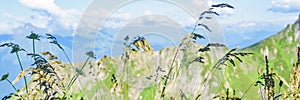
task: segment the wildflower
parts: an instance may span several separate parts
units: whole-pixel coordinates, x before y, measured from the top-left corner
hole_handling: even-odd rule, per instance
[[[1,47],[6,47],[4,46],[9,47],[11,47],[11,52],[9,53],[16,53],[20,51],[25,51],[25,49],[21,48],[20,47],[18,44],[10,43],[5,43],[1,45],[0,46]]]
[[[85,54],[92,58],[95,58],[94,52],[90,51]]]
[[[41,40],[39,38],[41,37],[37,34],[31,31],[31,33],[28,37],[27,35],[26,38],[36,40]]]

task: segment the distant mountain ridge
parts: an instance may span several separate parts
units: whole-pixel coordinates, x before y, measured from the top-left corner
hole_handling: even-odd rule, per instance
[[[288,24],[286,28],[285,28],[281,31],[276,34],[275,34],[272,36],[261,41],[250,46],[245,48],[246,49],[248,49],[254,46],[256,46],[260,44],[263,44],[263,42],[268,40],[273,37],[275,37],[275,39],[278,34],[282,34],[283,31],[289,31],[287,30],[294,31],[296,32],[290,32],[292,33],[296,33],[294,35],[295,39],[298,39],[299,41],[300,37],[299,33],[300,27],[300,15],[299,13],[298,19],[292,24]],[[293,29],[288,29],[291,28]]]

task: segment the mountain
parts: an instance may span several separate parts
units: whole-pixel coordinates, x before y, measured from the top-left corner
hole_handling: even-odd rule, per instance
[[[218,94],[225,94],[227,88],[229,88],[231,95],[233,90],[235,90],[235,95],[239,97],[244,96],[243,99],[260,99],[261,97],[258,92],[261,87],[258,86],[249,88],[254,83],[259,80],[260,75],[265,70],[265,62],[264,55],[269,56],[269,64],[270,68],[274,69],[274,72],[283,77],[289,83],[289,76],[292,69],[292,65],[296,62],[296,58],[297,46],[300,42],[300,23],[299,19],[293,24],[289,25],[279,33],[251,46],[243,49],[237,52],[250,52],[255,54],[253,55],[242,57],[243,63],[240,63],[235,59],[236,68],[227,61],[228,66],[220,66],[220,70],[215,70],[212,74],[207,86],[204,90],[201,90],[205,76],[207,75],[213,65],[230,50],[225,47],[212,47],[210,52],[200,53],[197,51],[204,46],[192,43],[186,50],[180,50],[174,62],[174,70],[172,71],[171,78],[167,85],[165,94],[167,98],[182,98],[183,93],[189,100],[195,98],[198,94],[202,93],[201,99],[211,99]],[[175,55],[177,47],[168,47],[156,52],[152,55],[146,52],[138,51],[135,56],[131,56],[126,62],[120,57],[105,58],[100,65],[84,71],[84,72],[95,73],[98,75],[88,74],[85,77],[81,76],[83,87],[78,83],[73,91],[75,95],[85,96],[87,98],[98,99],[96,98],[107,99],[124,99],[128,98],[133,99],[159,99],[161,94],[165,78]],[[204,63],[195,62],[189,63],[199,56],[204,58]],[[112,84],[111,79],[113,75],[117,81]],[[287,89],[287,86],[283,86],[281,90]],[[276,84],[274,89],[278,90],[279,88]],[[85,95],[79,93],[88,93],[88,95],[84,94]],[[277,90],[275,94],[279,94]],[[123,68],[126,68],[124,72]],[[99,93],[102,93],[100,97]]]
[[[295,23],[289,25],[284,29],[277,34],[274,35],[264,40],[249,47],[244,49],[246,51],[250,51],[256,53],[256,56],[258,56],[256,60],[260,64],[264,62],[264,55],[267,55],[270,61],[270,66],[273,66],[274,70],[278,73],[280,72],[281,74],[288,75],[291,69],[290,67],[296,62],[297,47],[300,46],[300,14],[299,17]],[[286,79],[288,79],[288,76],[285,76]]]
[[[248,88],[261,78],[259,78],[265,68],[265,62],[264,55],[269,56],[269,64],[270,68],[274,69],[274,72],[283,77],[289,83],[289,76],[293,65],[297,60],[296,56],[297,48],[300,44],[300,14],[298,20],[294,23],[290,25],[277,34],[251,46],[235,52],[241,52],[254,53],[253,55],[245,56],[239,58],[244,62],[240,63],[238,59],[234,59],[235,66],[228,61],[225,63],[229,66],[220,65],[220,67],[214,71],[210,70],[226,53],[230,51],[227,47],[220,46],[216,47],[210,47],[210,51],[204,52],[199,52],[198,50],[205,47],[195,43],[191,43],[180,48],[175,59],[174,58],[178,47],[167,47],[159,51],[155,51],[153,54],[145,51],[129,52],[129,57],[123,56],[111,57],[105,56],[95,61],[89,61],[83,70],[75,83],[70,90],[73,99],[78,99],[82,98],[87,99],[127,99],[160,99],[165,80],[169,78],[164,94],[166,99],[179,98],[193,99],[201,93],[201,99],[211,99],[216,96],[222,97],[226,93],[226,89],[229,88],[229,94],[232,95],[235,90],[235,97],[244,97],[241,99],[248,99],[252,100],[261,99],[259,91],[262,88],[259,86],[255,86]],[[78,71],[73,69],[70,65],[66,64],[65,67],[56,66],[56,71],[62,78],[62,83],[67,84]],[[203,82],[208,75],[210,75],[207,86],[203,85]],[[191,62],[199,57],[204,57],[201,60],[205,63],[197,62]],[[173,64],[172,72],[168,78],[166,76],[171,68],[172,62]],[[279,87],[275,84],[276,95],[279,94]],[[82,66],[84,63],[77,62],[74,66]],[[281,91],[286,90],[288,86],[282,86]],[[33,85],[31,81],[29,87]]]
[[[247,51],[255,53],[255,55],[249,58],[250,57],[247,58],[248,62],[246,60],[244,64],[240,65],[243,66],[247,67],[250,72],[249,74],[257,74],[260,70],[260,74],[265,68],[265,60],[264,55],[268,56],[269,64],[270,68],[274,69],[274,72],[283,77],[288,83],[290,79],[290,74],[292,70],[293,65],[297,62],[297,49],[300,45],[300,14],[298,18],[293,24],[286,25],[288,26],[278,33],[266,39],[246,48],[241,51]],[[252,80],[257,80],[259,76],[255,77],[253,77]],[[275,85],[278,91],[278,83],[277,86]],[[251,91],[254,92],[256,91]]]

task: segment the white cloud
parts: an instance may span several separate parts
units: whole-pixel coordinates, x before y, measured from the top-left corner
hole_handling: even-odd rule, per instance
[[[281,30],[281,27],[285,25],[282,25],[275,22],[271,22],[265,21],[261,22],[257,21],[240,21],[236,23],[230,23],[221,25],[225,28],[223,28],[225,32],[239,34],[243,35],[242,34],[256,33],[259,34],[259,32],[263,32],[261,31],[267,32],[271,32],[272,30],[272,32],[276,31],[274,32]]]
[[[117,12],[113,13],[108,19],[107,18],[104,24],[104,28],[111,28],[116,29],[120,28],[126,24],[132,17],[128,12]]]
[[[289,13],[298,12],[296,13],[300,12],[300,0],[272,0],[272,6],[269,10],[269,11],[278,12]]]
[[[24,26],[26,23],[30,23],[30,24],[35,26],[36,28],[40,28],[44,29],[48,28],[48,26],[49,22],[53,19],[51,17],[47,16],[35,15],[35,13],[29,17],[22,17],[11,15],[13,14],[7,13],[6,12],[1,14],[9,20],[9,22],[4,22],[0,23],[1,27],[0,28],[0,33],[3,34],[16,34],[14,33],[13,33],[14,29]]]
[[[7,19],[13,21],[17,21],[15,22],[8,22],[10,23],[4,22],[0,23],[0,27],[1,25],[0,30],[0,34],[11,34],[11,32],[13,29],[18,27],[20,25],[17,23],[24,21],[25,19],[20,17],[16,17],[6,12],[5,12],[1,14],[3,15],[2,16],[6,17]]]
[[[144,15],[150,15],[154,13],[150,10],[146,10],[145,12],[144,10]]]
[[[214,8],[213,10],[222,16],[228,16],[234,14],[234,10],[230,8]]]
[[[255,27],[256,25],[256,23],[254,22],[244,22],[246,23],[242,23],[241,22],[240,27],[245,28]]]
[[[43,28],[43,29],[47,28],[47,27],[49,23],[52,19],[51,17],[47,16],[32,16],[32,17],[29,21],[31,24],[39,28]]]
[[[49,11],[47,12],[55,14],[57,15],[62,13],[62,10],[56,5],[54,0],[19,0],[20,3],[25,5],[31,8],[39,9],[43,9]]]
[[[11,19],[18,22],[22,22],[25,21],[25,18],[21,17],[18,17],[10,14],[10,13],[5,12],[1,14],[3,15],[3,16],[9,19]]]
[[[126,12],[117,12],[110,17],[112,18],[117,18],[125,20],[129,20],[132,16],[128,13]]]
[[[64,10],[60,8],[55,4],[55,0],[19,0],[20,3],[32,9],[35,9],[45,11],[50,14],[51,14],[51,16],[43,15],[34,15],[38,17],[36,17],[31,21],[33,25],[36,25],[41,28],[46,28],[48,23],[53,19],[54,19],[64,28],[68,30],[72,30],[75,29],[76,26],[80,16],[80,12],[77,11],[73,9],[70,9]],[[50,18],[51,17],[53,18]]]
[[[9,34],[12,29],[15,28],[15,25],[4,23],[0,23],[0,27],[1,25],[0,29],[0,33],[5,34]]]

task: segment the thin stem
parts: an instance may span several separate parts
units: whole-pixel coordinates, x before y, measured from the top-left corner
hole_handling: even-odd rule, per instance
[[[200,20],[201,19],[198,19],[195,24],[192,32],[193,34],[195,32],[196,28],[197,27]]]
[[[85,62],[81,69],[79,70],[82,71],[83,69],[86,65],[90,57],[88,57]]]
[[[184,97],[184,100],[188,100],[188,99],[182,90],[180,88],[181,96],[181,100],[183,100]]]
[[[74,69],[74,67],[70,59],[66,53],[64,49],[61,49],[66,57],[72,68]]]
[[[241,100],[249,90],[255,83],[252,83],[246,90],[242,96],[241,95]]]
[[[163,89],[161,93],[161,97],[164,97],[164,93],[166,88],[166,86],[168,82],[168,80],[172,71],[174,67],[173,67],[175,60],[176,59],[181,46],[184,44],[183,43],[179,44],[179,45],[176,50],[176,52],[173,58],[172,62],[170,66],[170,68],[167,75],[166,80],[165,79]],[[199,24],[200,19],[198,19],[195,24],[193,29],[192,34],[195,32],[198,22]],[[189,41],[188,44],[190,41],[189,39]]]
[[[204,92],[204,90],[202,90],[204,88],[205,89],[210,79],[209,79],[212,74],[214,73],[215,69],[219,67],[221,62],[221,59],[219,60],[218,61],[212,68],[213,69],[210,69],[207,76],[205,77],[203,83],[202,81],[203,84],[201,88],[200,87],[201,91],[202,91],[195,99],[196,100],[200,98],[202,94],[202,92]]]
[[[32,39],[33,47],[33,54],[35,55],[36,54],[35,51],[35,39]],[[35,61],[35,57],[34,55],[34,59]]]
[[[123,76],[122,74],[123,78],[120,80],[123,81],[127,80],[125,79],[126,77],[126,71],[127,73],[126,69],[126,65],[128,60],[127,58],[128,54],[126,50],[124,57],[125,56],[124,62],[123,65]],[[122,80],[122,79],[123,79],[124,80]]]
[[[15,86],[14,86],[10,80],[6,79],[6,81],[8,81],[12,87],[13,87],[16,92],[18,91]]]
[[[71,80],[68,84],[68,88],[70,88],[76,80],[78,78],[79,74],[78,72],[77,74],[73,76]],[[81,72],[87,63],[90,57],[88,57],[83,65],[80,70]]]
[[[32,39],[32,42],[33,46],[32,47],[34,48],[32,48],[34,56],[33,57],[35,62],[36,62],[36,58],[35,54],[36,56],[35,43],[35,39]],[[39,80],[40,87],[40,91],[42,87],[41,80]]]
[[[74,83],[79,76],[79,75],[78,71],[77,74],[74,75],[71,79],[67,86],[67,92],[70,88]],[[81,72],[87,63],[90,57],[88,57],[80,70]],[[65,98],[67,93],[64,93],[63,98]]]
[[[180,44],[177,48],[176,52],[172,61],[171,66],[169,70],[165,81],[164,80],[164,84],[163,89],[161,93],[161,97],[164,97],[165,93],[164,95],[166,87],[166,86],[168,82],[168,80],[170,76],[171,72],[173,69],[174,68],[173,65],[177,56],[179,49],[180,48],[182,44]]]
[[[23,70],[23,68],[21,63],[20,58],[18,54],[18,52],[16,52],[16,55],[21,69],[22,72]],[[28,89],[26,77],[24,76],[23,76],[25,84],[26,92],[27,93],[28,93]]]

